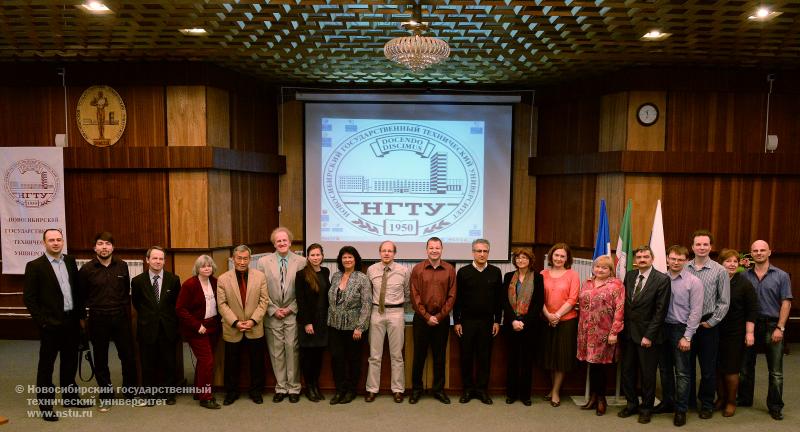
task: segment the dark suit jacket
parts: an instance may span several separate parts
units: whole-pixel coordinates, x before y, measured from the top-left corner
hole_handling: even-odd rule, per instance
[[[132,303],[137,312],[137,330],[138,338],[144,342],[150,344],[155,343],[159,335],[159,327],[163,328],[165,337],[169,340],[177,340],[178,330],[178,321],[175,309],[177,300],[180,290],[180,281],[178,276],[164,270],[161,284],[160,301],[156,302],[155,295],[150,277],[149,270],[133,278],[131,282],[131,291]]]
[[[23,300],[33,319],[40,327],[55,326],[61,325],[64,321],[64,297],[56,275],[46,254],[27,263],[25,273],[24,283]],[[64,255],[64,262],[67,269],[72,295],[73,309],[81,319],[85,318],[85,311],[79,295],[79,285],[78,271],[75,260],[71,257]]]
[[[654,343],[661,343],[663,339],[662,327],[667,313],[671,294],[671,283],[669,277],[653,268],[642,290],[636,299],[631,299],[639,273],[637,269],[626,273],[624,282],[626,294],[623,337],[628,338],[637,344],[641,343],[642,337],[646,337]]]
[[[205,296],[200,282],[196,275],[185,281],[181,287],[180,293],[176,305],[176,313],[180,322],[180,332],[182,337],[186,340],[193,338],[215,335],[220,332],[220,317],[219,313],[213,317],[205,320],[206,306]],[[215,299],[214,304],[216,309],[217,279],[212,276],[209,278],[213,294]],[[198,332],[201,324],[206,328],[206,334],[201,336]]]
[[[509,286],[515,272],[513,271],[506,273],[503,280],[503,304],[504,316],[503,321],[504,325],[510,327],[513,320],[518,319],[524,323],[525,328],[532,328],[537,325],[537,320],[541,313],[544,303],[544,289],[543,278],[541,274],[532,270],[529,270],[527,277],[534,276],[533,285],[534,289],[527,314],[518,318],[517,317],[510,303],[508,294]]]

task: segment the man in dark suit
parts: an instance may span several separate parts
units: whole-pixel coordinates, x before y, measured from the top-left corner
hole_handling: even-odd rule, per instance
[[[619,417],[625,418],[639,412],[638,423],[650,423],[655,398],[656,376],[657,366],[660,349],[663,339],[662,328],[668,310],[671,291],[669,277],[653,268],[653,251],[647,246],[641,246],[635,250],[635,263],[637,271],[627,272],[624,282],[626,290],[624,327],[622,338],[622,387],[627,400],[627,406],[618,413]],[[642,402],[640,406],[636,390],[637,376],[641,373]]]
[[[64,406],[84,408],[92,406],[90,402],[81,400],[75,379],[79,358],[80,320],[86,316],[78,292],[78,270],[74,259],[61,253],[64,245],[62,232],[57,229],[46,229],[43,236],[46,253],[40,257],[27,263],[25,270],[23,300],[30,313],[32,318],[39,327],[41,335],[36,384],[38,391],[37,395],[44,420],[57,422],[58,418],[53,411],[52,399],[55,399],[55,388],[52,378],[56,357],[60,354],[60,381]]]
[[[140,399],[138,405],[154,405],[155,398],[166,398],[167,405],[174,405],[176,401],[172,390],[176,385],[176,342],[178,338],[178,321],[176,313],[176,304],[180,288],[180,281],[177,275],[164,270],[165,250],[157,245],[147,250],[146,259],[149,270],[133,278],[131,284],[132,303],[137,312],[137,331],[141,363],[142,381],[145,391],[146,401]],[[160,379],[156,376],[161,373]]]

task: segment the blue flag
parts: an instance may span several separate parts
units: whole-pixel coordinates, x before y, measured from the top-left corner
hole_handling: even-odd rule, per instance
[[[606,210],[605,199],[601,200],[600,215],[595,247],[593,255],[593,260],[600,256],[605,255],[611,256],[610,238],[608,218]]]

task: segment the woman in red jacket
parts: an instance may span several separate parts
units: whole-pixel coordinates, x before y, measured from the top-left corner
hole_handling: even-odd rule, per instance
[[[202,255],[196,260],[193,270],[193,277],[185,281],[182,285],[176,306],[176,312],[179,319],[179,326],[182,337],[190,346],[196,359],[195,383],[201,406],[210,409],[217,409],[221,407],[216,401],[212,393],[214,357],[214,351],[220,331],[220,319],[217,311],[216,294],[217,279],[212,276],[217,268],[212,258],[207,255]]]

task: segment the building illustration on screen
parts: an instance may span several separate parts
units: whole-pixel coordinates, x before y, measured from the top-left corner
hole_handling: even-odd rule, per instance
[[[394,236],[429,236],[444,233],[456,237],[474,236],[476,227],[482,227],[483,147],[483,122],[453,121],[407,122],[368,120],[325,119],[326,127],[323,131],[323,163],[322,233],[331,240],[339,240],[369,235],[377,237]]]

